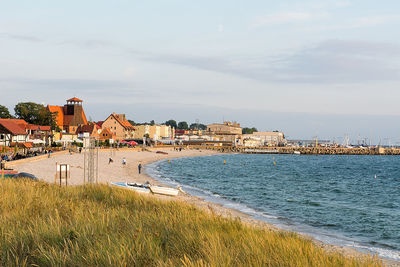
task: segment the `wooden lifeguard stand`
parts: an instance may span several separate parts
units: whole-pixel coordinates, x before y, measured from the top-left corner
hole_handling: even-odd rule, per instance
[[[70,177],[70,165],[68,164],[62,164],[56,163],[56,167],[55,184],[62,186],[66,186],[68,185],[68,181]]]

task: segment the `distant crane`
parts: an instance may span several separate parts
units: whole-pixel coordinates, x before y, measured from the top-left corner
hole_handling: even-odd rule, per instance
[[[314,136],[313,138],[315,141],[315,147],[318,147],[318,136]]]

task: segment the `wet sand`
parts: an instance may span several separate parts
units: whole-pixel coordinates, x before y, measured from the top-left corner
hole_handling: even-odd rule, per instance
[[[130,150],[123,149],[119,150],[100,150],[98,159],[99,171],[97,182],[109,184],[111,182],[130,182],[145,183],[146,181],[156,185],[161,183],[142,171],[142,175],[138,173],[138,165],[140,162],[143,166],[152,162],[164,159],[172,159],[181,157],[202,156],[217,154],[216,152],[207,150],[182,150],[181,152],[170,149],[156,149],[149,151]],[[70,165],[70,178],[67,183],[70,185],[78,185],[84,183],[84,154],[75,153],[71,154],[67,153],[65,154],[55,154],[50,158],[44,158],[40,160],[29,162],[13,163],[11,167],[20,172],[25,172],[32,173],[41,180],[51,183],[55,183],[56,163]],[[149,197],[157,197],[166,200],[178,200],[193,204],[204,210],[227,217],[235,218],[239,217],[244,223],[270,230],[277,230],[277,228],[265,222],[253,219],[248,215],[236,210],[226,208],[218,204],[205,201],[198,197],[180,193],[178,197],[173,197],[158,195],[149,195]],[[329,251],[339,252],[345,255],[358,258],[364,256],[364,254],[352,248],[329,245],[315,240],[312,240],[318,245]],[[384,263],[388,266],[400,266],[400,262],[384,260]],[[126,165],[121,164],[124,157],[127,163]],[[168,152],[168,154],[155,153],[158,151]],[[109,164],[109,158],[113,158],[113,162]]]

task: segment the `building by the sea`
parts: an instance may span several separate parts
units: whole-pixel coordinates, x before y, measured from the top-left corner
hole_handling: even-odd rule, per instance
[[[65,101],[68,103],[63,106],[48,105],[47,108],[49,111],[56,114],[55,118],[58,127],[65,133],[75,134],[79,126],[83,125],[87,125],[88,123],[82,104],[83,101],[75,97]]]

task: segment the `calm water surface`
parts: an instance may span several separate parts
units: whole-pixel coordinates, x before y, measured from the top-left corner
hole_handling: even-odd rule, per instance
[[[190,193],[221,204],[227,207],[238,209],[260,219],[284,228],[312,235],[316,239],[333,244],[354,247],[361,250],[377,253],[382,257],[400,260],[400,157],[392,156],[320,156],[286,155],[256,155],[232,154],[190,158],[184,158],[154,163],[147,167],[147,172],[155,178],[172,185],[180,184]],[[226,165],[222,164],[226,159]]]

